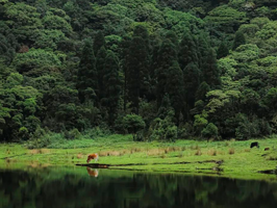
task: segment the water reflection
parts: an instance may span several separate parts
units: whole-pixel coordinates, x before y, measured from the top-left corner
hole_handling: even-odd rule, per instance
[[[275,208],[277,203],[277,184],[260,181],[248,181],[206,177],[187,176],[171,174],[148,174],[127,172],[106,170],[101,170],[100,176],[97,170],[82,168],[71,170],[64,170],[45,168],[27,171],[0,171],[0,207],[3,208],[43,208],[54,207],[61,208],[65,207],[76,208],[99,207],[104,208],[108,207],[117,208],[195,208]],[[98,177],[96,181],[92,177]]]
[[[87,171],[89,175],[89,176],[94,177],[98,177],[99,173],[97,169],[94,169],[94,170],[91,168],[87,167]]]

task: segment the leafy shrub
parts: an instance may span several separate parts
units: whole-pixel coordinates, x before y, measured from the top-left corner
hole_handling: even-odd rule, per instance
[[[135,134],[139,131],[145,128],[146,125],[144,121],[141,116],[133,114],[128,114],[130,115],[126,115],[123,119],[123,123],[124,127],[128,132],[129,133]]]
[[[241,140],[250,139],[252,137],[257,135],[258,133],[258,127],[257,122],[252,123],[247,117],[247,116],[243,114],[239,114],[238,113],[237,118],[239,121],[239,125],[236,129],[235,135],[236,133],[236,138]]]
[[[64,132],[64,135],[65,139],[71,140],[76,139],[80,139],[81,135],[82,134],[78,131],[79,130],[75,128],[69,131]]]
[[[114,128],[116,132],[122,134],[126,134],[128,133],[127,129],[125,129],[123,118],[125,117],[119,115],[116,119],[115,121]]]
[[[90,129],[83,132],[84,138],[89,139],[93,139],[101,137],[106,137],[110,135],[111,135],[111,131],[108,128],[104,127],[96,127],[91,129]]]
[[[260,119],[259,122],[260,135],[263,136],[272,134],[273,129],[272,128],[269,123],[269,122],[264,119]]]
[[[147,138],[151,141],[156,140],[161,140],[174,141],[177,139],[178,133],[177,127],[175,124],[168,120],[168,117],[164,119],[157,118],[153,121],[151,123],[149,129]]]
[[[58,142],[62,140],[66,141],[63,136],[62,134],[58,134],[49,132],[42,128],[38,126],[36,130],[31,136],[31,137],[29,141],[27,141],[26,146],[27,148],[32,149],[44,148],[48,147],[51,143]]]
[[[31,136],[31,139],[35,140],[33,139],[38,139],[46,135],[46,131],[42,128],[39,126],[38,126],[35,131]]]
[[[166,140],[173,141],[175,141],[177,138],[177,131],[178,133],[177,128],[177,126],[173,125],[175,126],[170,126],[166,128],[166,132],[165,136]]]
[[[38,138],[32,138],[26,143],[26,147],[30,149],[34,149],[43,148],[47,147],[50,143],[50,141],[49,137],[45,135],[45,136]]]
[[[239,125],[236,129],[236,137],[241,140],[247,140],[247,139],[259,137],[268,135],[272,133],[272,129],[269,123],[269,122],[264,119],[261,119],[256,116],[255,116],[248,118],[246,115],[242,114],[238,114],[237,117],[238,122],[239,120]]]
[[[25,141],[29,139],[29,132],[27,128],[25,127],[21,127],[19,130],[19,136],[21,140],[25,140]]]
[[[178,129],[178,138],[183,139],[187,139],[192,136],[194,132],[192,124],[187,122],[187,123],[184,124],[179,126]]]
[[[133,140],[136,141],[143,141],[144,139],[144,131],[142,130],[140,131],[138,131],[136,135],[133,135]]]
[[[195,118],[194,123],[193,125],[197,134],[199,134],[205,127],[208,123],[207,118],[206,120],[205,116],[201,115],[195,115],[194,118]]]
[[[212,123],[210,123],[206,126],[207,127],[203,129],[201,133],[204,138],[217,138],[218,136],[218,130],[217,126]]]

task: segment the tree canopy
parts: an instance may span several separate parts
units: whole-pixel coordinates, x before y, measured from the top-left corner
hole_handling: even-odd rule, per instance
[[[37,131],[58,132],[85,131],[93,127],[108,128],[111,132],[140,134],[146,140],[161,139],[165,140],[186,139],[190,136],[211,139],[228,139],[233,138],[246,139],[268,135],[277,131],[277,92],[276,88],[277,82],[277,25],[276,4],[266,1],[226,0],[222,1],[204,0],[195,1],[189,0],[174,1],[170,0],[113,0],[25,1],[1,0],[0,6],[0,141],[12,141],[29,140]],[[180,133],[190,131],[190,135]]]

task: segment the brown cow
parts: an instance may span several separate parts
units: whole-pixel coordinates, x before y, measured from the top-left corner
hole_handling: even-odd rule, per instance
[[[95,153],[88,155],[87,162],[88,164],[90,162],[90,160],[95,159],[95,161],[99,161],[98,160],[99,157],[97,153]]]

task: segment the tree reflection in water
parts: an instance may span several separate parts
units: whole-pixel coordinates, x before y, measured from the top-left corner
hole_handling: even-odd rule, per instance
[[[101,170],[101,175],[99,175],[97,170],[81,168],[77,172],[46,169],[42,171],[38,170],[26,171],[0,171],[0,208],[14,207],[19,208],[29,208],[34,207],[38,208],[55,207],[67,207],[76,208],[97,207],[130,208],[180,208],[178,207],[200,208],[275,208],[277,203],[277,184],[262,181],[236,180],[212,177],[189,176],[172,174],[152,174],[125,172],[106,170]],[[96,176],[98,180],[91,180]]]

